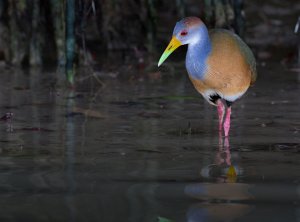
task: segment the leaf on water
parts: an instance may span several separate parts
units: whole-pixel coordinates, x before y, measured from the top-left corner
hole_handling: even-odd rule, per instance
[[[167,218],[161,217],[159,215],[158,220],[158,222],[174,222],[174,221]]]
[[[46,129],[47,128],[33,127],[24,127],[19,130],[27,131],[31,131],[44,132],[54,132],[54,130]]]
[[[135,150],[139,152],[154,153],[163,153],[163,152],[159,150],[149,149],[137,149]]]
[[[27,86],[15,86],[14,89],[17,90],[28,90],[31,89]]]
[[[78,107],[74,107],[72,113],[77,114],[83,114],[85,116],[95,118],[106,118],[106,116],[105,116],[101,113],[97,111],[93,110],[80,108]]]

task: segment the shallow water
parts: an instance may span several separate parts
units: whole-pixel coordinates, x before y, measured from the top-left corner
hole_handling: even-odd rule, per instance
[[[0,92],[0,112],[2,116],[0,124],[0,197],[1,221],[141,221],[273,221],[300,221],[300,161],[299,157],[300,141],[300,79],[298,73],[289,71],[279,64],[270,64],[264,67],[259,67],[259,80],[240,101],[234,104],[231,133],[229,140],[220,145],[217,129],[217,114],[215,108],[206,103],[193,88],[186,75],[159,80],[145,81],[105,80],[105,87],[99,87],[93,78],[80,83],[74,92],[59,86],[57,73],[37,70],[25,72],[14,70],[2,70],[1,75],[2,82]]]

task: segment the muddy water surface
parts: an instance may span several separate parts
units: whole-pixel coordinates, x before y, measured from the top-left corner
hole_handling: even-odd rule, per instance
[[[1,221],[128,221],[136,222],[150,221],[300,221],[300,158],[299,154],[300,144],[300,93],[299,74],[288,70],[279,64],[271,64],[264,67],[259,67],[259,81],[243,98],[233,106],[232,128],[229,140],[219,139],[217,128],[217,114],[215,108],[206,103],[196,92],[185,75],[178,77],[152,81],[143,81],[105,80],[106,87],[100,87],[92,81],[82,81],[74,91],[58,86],[56,74],[52,72],[7,70],[1,71],[0,106],[1,119],[0,126],[0,217]]]

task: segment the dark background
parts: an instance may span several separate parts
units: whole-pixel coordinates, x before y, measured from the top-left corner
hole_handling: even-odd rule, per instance
[[[161,1],[155,0],[81,0],[63,1],[55,0],[43,1],[23,0],[15,1],[3,0],[0,4],[0,59],[7,65],[27,67],[32,66],[49,66],[64,65],[66,61],[66,43],[69,39],[66,37],[68,10],[75,13],[73,32],[75,42],[73,63],[77,66],[87,65],[89,66],[97,64],[99,69],[110,70],[123,69],[125,63],[135,68],[142,69],[151,67],[157,60],[170,38],[175,22],[185,16],[197,16],[203,19],[209,28],[218,27],[230,29],[241,35],[254,51],[257,58],[263,60],[274,58],[282,62],[295,62],[297,58],[297,49],[298,39],[294,29],[297,20],[300,4],[295,0],[281,1],[276,0],[262,1],[222,0],[178,0],[174,1],[168,0]],[[67,2],[74,2],[73,8],[67,8]]]

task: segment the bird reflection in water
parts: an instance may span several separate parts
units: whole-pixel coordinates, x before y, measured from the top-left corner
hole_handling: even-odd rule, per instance
[[[199,221],[230,221],[238,218],[250,212],[252,208],[250,205],[240,203],[238,202],[253,198],[249,193],[250,186],[248,184],[238,183],[238,179],[242,174],[242,169],[234,162],[236,158],[232,159],[230,148],[229,137],[224,137],[224,139],[220,133],[219,138],[219,147],[215,157],[215,161],[213,164],[206,166],[201,169],[201,176],[205,178],[216,178],[218,183],[196,183],[187,185],[184,190],[185,194],[191,198],[199,200],[199,203],[191,205],[187,210],[186,217],[188,222]]]
[[[231,154],[230,147],[229,136],[223,138],[220,132],[219,137],[219,147],[216,153],[214,163],[203,167],[200,172],[200,175],[205,178],[217,178],[218,183],[219,182],[227,182],[229,183],[236,182],[239,177],[243,175],[243,170],[238,164],[237,157],[235,154],[233,159]]]

